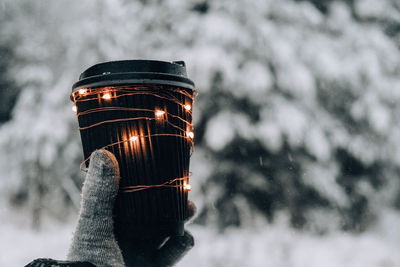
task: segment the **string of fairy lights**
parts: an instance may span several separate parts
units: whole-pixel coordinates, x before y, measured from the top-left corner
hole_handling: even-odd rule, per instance
[[[125,143],[133,143],[142,142],[147,138],[159,136],[168,136],[182,138],[190,143],[190,157],[194,149],[194,139],[193,124],[189,121],[164,109],[158,108],[152,109],[111,106],[97,107],[82,111],[79,111],[77,104],[80,102],[91,101],[97,101],[100,103],[111,103],[112,99],[117,99],[125,96],[142,95],[150,95],[160,99],[170,101],[181,107],[188,115],[192,116],[192,105],[196,91],[193,89],[193,94],[184,89],[176,87],[169,87],[166,89],[161,86],[152,85],[151,87],[147,86],[114,86],[95,88],[82,88],[72,93],[71,98],[74,103],[72,110],[76,113],[77,117],[95,113],[113,111],[136,111],[145,113],[145,116],[131,117],[100,121],[86,126],[79,127],[79,130],[83,131],[100,125],[119,122],[138,121],[153,121],[165,123],[170,126],[179,131],[179,134],[175,133],[151,133],[146,135],[137,133],[128,135],[125,139],[105,145],[99,149],[107,149]],[[126,186],[120,189],[123,192],[130,193],[148,189],[164,187],[178,188],[182,186],[175,183],[183,181],[183,189],[186,191],[191,191],[191,186],[188,182],[189,175],[184,177],[174,178],[167,181],[161,184],[149,185],[142,185]],[[179,120],[186,125],[186,130],[168,120],[169,117]],[[91,159],[89,155],[80,165],[81,170],[87,172],[84,166],[87,161]],[[176,93],[184,95],[184,103],[176,97]]]

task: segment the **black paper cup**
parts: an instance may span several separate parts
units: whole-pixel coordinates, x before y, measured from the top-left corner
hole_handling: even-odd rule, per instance
[[[92,66],[82,73],[78,82],[73,85],[73,91],[71,95],[78,118],[86,168],[89,164],[91,152],[104,147],[115,155],[119,163],[121,180],[114,210],[115,232],[118,239],[133,239],[166,236],[183,235],[183,222],[187,215],[187,209],[189,185],[189,162],[193,144],[192,109],[194,89],[194,83],[188,79],[184,62],[169,62],[142,60],[129,60],[102,63]]]

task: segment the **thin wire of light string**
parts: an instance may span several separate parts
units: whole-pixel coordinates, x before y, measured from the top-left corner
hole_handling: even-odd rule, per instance
[[[185,180],[189,177],[187,175],[186,177],[176,178],[169,180],[166,182],[161,184],[155,185],[143,185],[129,186],[125,186],[121,191],[127,193],[140,191],[152,188],[162,187],[177,188],[181,187],[180,185],[172,184],[179,181],[187,181]]]
[[[105,111],[137,111],[150,112],[154,113],[154,110],[148,109],[133,108],[115,107],[103,107],[101,108],[96,108],[92,109],[82,112],[78,112],[77,115],[78,117],[81,116],[93,113]],[[186,120],[185,120],[179,116],[173,114],[168,112],[166,112],[167,115],[178,119],[181,120],[190,126],[193,126],[193,124]]]
[[[172,88],[168,87],[168,90],[163,90],[163,94],[155,93],[151,91],[148,87],[104,87],[102,88],[94,88],[96,89],[85,88],[83,93],[75,92],[71,94],[71,99],[73,99],[74,103],[82,101],[99,100],[99,95],[107,93],[109,94],[108,100],[125,96],[140,94],[152,95],[159,98],[168,100],[173,102],[184,108],[186,105],[174,96],[168,93],[168,91],[177,92],[187,97],[194,102],[194,96],[189,93],[185,90]],[[182,185],[172,185],[172,183],[182,181],[186,183],[188,176],[180,178],[175,178],[164,183],[155,185],[144,185],[130,186],[122,188],[122,192],[135,192],[151,188],[164,187],[177,187],[181,190]],[[102,107],[92,109],[82,112],[77,112],[77,117],[93,113],[107,111],[136,111],[153,112],[155,110],[134,108],[114,107]],[[81,130],[85,130],[106,123],[139,120],[158,120],[158,118],[148,117],[138,117],[136,118],[132,118],[109,120],[97,123],[84,127],[78,128]],[[172,136],[187,139],[185,135],[169,133],[162,134],[153,134],[137,136],[137,138],[143,138],[155,136]],[[192,129],[193,128],[193,124],[177,115],[166,112],[167,116],[179,119]],[[112,143],[102,147],[101,149],[106,149],[112,146],[127,142],[135,142],[129,139]],[[184,133],[187,133],[187,131],[176,125],[167,121],[164,122]],[[87,169],[83,169],[83,165],[90,159],[89,155],[80,165],[80,170],[87,172]],[[189,138],[191,142],[190,155],[191,156],[194,150],[194,143],[192,138]],[[129,92],[113,96],[109,93],[115,93],[118,92]],[[90,95],[97,95],[96,97],[82,98],[81,97]],[[181,161],[179,161],[178,167],[181,171]],[[191,115],[191,109],[185,111]],[[181,146],[182,151],[180,156],[183,156],[183,146]],[[193,94],[197,94],[196,90],[193,90]],[[162,89],[164,87],[157,87],[158,89]],[[132,92],[133,89],[136,92]]]

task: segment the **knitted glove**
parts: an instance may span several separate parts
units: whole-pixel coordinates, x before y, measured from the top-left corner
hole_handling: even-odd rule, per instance
[[[81,208],[77,225],[67,259],[73,261],[88,261],[99,267],[121,267],[125,266],[121,252],[114,237],[113,222],[113,211],[114,201],[118,191],[119,185],[119,170],[118,163],[115,157],[112,153],[105,150],[97,150],[92,154],[89,167],[88,173],[82,189],[82,195]]]

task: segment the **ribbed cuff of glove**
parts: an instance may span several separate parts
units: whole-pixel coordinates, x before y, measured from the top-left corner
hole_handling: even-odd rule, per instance
[[[39,259],[37,259],[25,266],[26,267],[96,267],[96,266],[88,262],[79,262],[63,261],[59,261],[51,259],[43,258]]]

